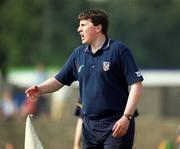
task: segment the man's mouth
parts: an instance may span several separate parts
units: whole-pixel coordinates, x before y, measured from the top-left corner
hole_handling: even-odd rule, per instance
[[[84,39],[84,35],[82,34],[80,34],[81,40],[83,40]]]

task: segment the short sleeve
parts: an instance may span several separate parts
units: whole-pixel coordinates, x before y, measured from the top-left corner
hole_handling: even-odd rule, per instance
[[[143,77],[142,77],[141,73],[137,67],[137,66],[133,57],[129,49],[126,47],[122,52],[120,56],[120,64],[124,75],[129,86],[130,85],[131,85],[137,82],[142,81],[143,81]]]
[[[64,85],[69,85],[67,86],[71,85],[72,82],[77,80],[76,78],[76,74],[75,59],[75,50],[70,56],[66,62],[63,66],[61,70],[56,74],[55,79],[62,83]]]

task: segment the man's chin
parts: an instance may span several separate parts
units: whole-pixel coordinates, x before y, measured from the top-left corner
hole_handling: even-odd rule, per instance
[[[87,44],[87,42],[82,40],[82,44]]]

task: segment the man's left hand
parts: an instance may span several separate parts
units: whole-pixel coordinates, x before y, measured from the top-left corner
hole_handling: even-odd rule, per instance
[[[112,136],[115,137],[121,137],[125,135],[129,127],[129,125],[130,121],[124,116],[122,116],[115,124],[113,127],[112,132],[113,130],[113,132]]]

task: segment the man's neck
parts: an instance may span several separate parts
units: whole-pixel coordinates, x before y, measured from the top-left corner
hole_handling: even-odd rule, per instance
[[[106,40],[106,36],[104,35],[100,36],[98,36],[96,40],[91,44],[91,49],[93,53],[95,53],[102,47]]]

